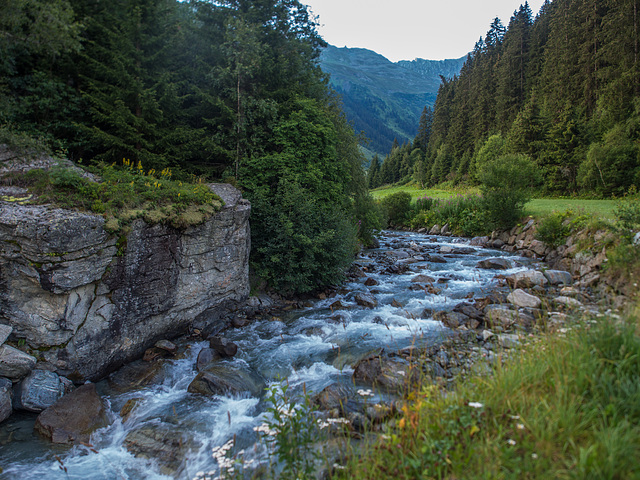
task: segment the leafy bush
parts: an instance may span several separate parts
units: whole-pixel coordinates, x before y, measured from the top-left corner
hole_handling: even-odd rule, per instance
[[[614,209],[614,214],[616,217],[618,229],[628,240],[633,236],[633,232],[636,232],[640,230],[640,194],[637,193],[635,187],[632,187],[622,200],[618,203]]]
[[[454,233],[466,236],[473,236],[488,233],[488,214],[484,208],[481,197],[477,195],[458,195],[448,199],[437,199],[426,197],[418,199],[416,206],[417,213],[411,221],[411,228],[430,227],[435,224],[442,225],[447,224]]]
[[[295,180],[282,178],[273,195],[261,190],[247,193],[252,205],[252,263],[256,273],[273,287],[284,293],[299,293],[311,291],[321,286],[334,284],[343,280],[345,271],[357,250],[356,230],[344,211],[334,206],[315,201]]]
[[[478,165],[478,177],[481,183],[482,202],[488,213],[491,228],[511,228],[524,214],[524,206],[530,198],[533,188],[541,182],[541,175],[536,165],[528,156],[520,154],[510,154],[501,156],[482,165]]]
[[[542,219],[537,228],[535,236],[536,238],[552,248],[556,248],[565,242],[571,231],[568,225],[565,225],[565,220],[567,217],[567,213],[561,213],[555,212]]]
[[[355,197],[352,208],[354,217],[357,223],[358,230],[357,235],[358,240],[366,247],[372,246],[376,235],[386,224],[387,220],[383,209],[373,198],[370,194],[365,195],[359,195]]]
[[[404,225],[411,210],[411,196],[409,193],[401,191],[390,195],[381,200],[381,204],[386,210],[388,217],[388,221],[390,225]]]

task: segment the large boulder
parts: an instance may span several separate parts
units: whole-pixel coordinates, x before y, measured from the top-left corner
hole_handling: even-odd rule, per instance
[[[25,410],[33,412],[40,412],[53,405],[62,397],[73,389],[73,384],[67,380],[63,381],[56,373],[44,370],[33,370],[29,375],[16,386],[14,394],[14,408],[17,410]]]
[[[13,381],[17,381],[29,374],[36,364],[36,358],[9,345],[2,345],[0,348],[0,377],[6,377]]]
[[[12,411],[12,382],[8,379],[0,377],[0,422],[4,421],[11,415]]]
[[[194,326],[218,325],[224,322],[217,313],[245,300],[249,294],[248,267],[250,239],[249,220],[250,206],[232,186],[211,184],[210,188],[226,202],[225,206],[202,224],[182,229],[163,224],[150,225],[139,219],[131,222],[127,235],[109,233],[102,216],[43,205],[20,205],[16,202],[0,202],[0,302],[3,312],[3,322],[12,327],[14,336],[26,340],[27,345],[42,352],[41,359],[48,368],[77,382],[99,379],[126,363],[138,358],[159,340],[179,336]],[[30,367],[19,374],[25,376]]]
[[[96,391],[95,384],[85,384],[60,399],[52,406],[43,411],[37,418],[34,429],[37,433],[53,443],[71,444],[78,443],[88,443],[93,432],[108,425],[110,421],[105,404]]]
[[[198,374],[188,387],[188,392],[205,395],[224,395],[229,393],[234,394],[248,392],[253,396],[261,396],[264,392],[266,385],[264,381],[258,374],[232,365],[226,362],[212,363],[204,370]]]

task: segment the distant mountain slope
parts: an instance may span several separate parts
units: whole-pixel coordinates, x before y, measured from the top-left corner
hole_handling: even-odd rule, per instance
[[[349,120],[353,122],[356,131],[364,131],[370,142],[368,149],[375,154],[386,155],[390,150],[395,137],[399,143],[413,140],[417,132],[419,117],[425,105],[433,106],[440,83],[440,75],[451,77],[458,73],[466,57],[454,60],[435,61],[420,59],[393,63],[381,55],[366,49],[328,46],[323,52],[321,58],[321,66],[324,72],[330,75],[331,86],[343,97],[344,109]]]

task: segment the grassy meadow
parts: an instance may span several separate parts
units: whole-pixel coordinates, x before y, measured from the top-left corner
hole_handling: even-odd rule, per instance
[[[611,219],[614,217],[613,210],[616,204],[616,200],[601,200],[585,199],[563,198],[535,198],[529,202],[526,206],[527,213],[535,217],[542,217],[550,214],[554,212],[563,212],[567,210],[571,210],[588,214],[592,214],[597,217]],[[421,189],[413,185],[408,185],[404,186],[385,186],[371,191],[372,196],[377,200],[382,199],[392,194],[403,191],[409,193],[413,200],[424,196],[441,199],[449,198],[461,194],[474,194],[480,191],[476,188],[457,189],[449,188],[439,188]]]

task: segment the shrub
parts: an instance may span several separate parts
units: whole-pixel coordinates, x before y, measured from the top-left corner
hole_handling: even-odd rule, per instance
[[[556,248],[565,242],[567,237],[571,232],[569,226],[565,224],[565,220],[567,217],[567,213],[561,213],[555,212],[542,219],[537,228],[535,236],[536,238],[552,248]]]
[[[385,226],[387,221],[383,209],[380,204],[376,203],[370,194],[356,196],[353,202],[353,215],[358,228],[357,237],[364,247],[369,247],[373,245],[375,237],[381,229]]]
[[[382,205],[386,210],[388,217],[388,221],[390,225],[404,225],[411,210],[411,195],[406,192],[398,192],[384,198],[381,202]]]
[[[481,183],[482,202],[488,213],[491,228],[511,228],[524,214],[524,206],[530,198],[533,188],[541,182],[541,175],[536,165],[528,156],[520,154],[507,154],[479,166],[478,177]]]
[[[252,264],[256,273],[272,287],[286,294],[293,294],[311,291],[321,286],[334,284],[343,280],[345,271],[357,250],[356,230],[344,211],[332,205],[322,203],[310,197],[309,192],[292,179],[282,178],[273,194],[262,190],[247,193],[252,205]]]

